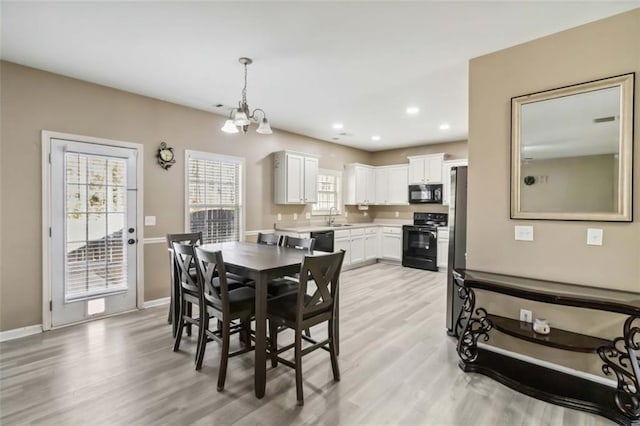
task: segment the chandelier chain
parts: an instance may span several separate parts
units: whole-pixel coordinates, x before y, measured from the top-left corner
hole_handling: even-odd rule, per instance
[[[247,87],[247,65],[245,62],[244,67],[244,86],[242,92],[242,100],[243,104],[246,104],[247,103],[246,99]]]

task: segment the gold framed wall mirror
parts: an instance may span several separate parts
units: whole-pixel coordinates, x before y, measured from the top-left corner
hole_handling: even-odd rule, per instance
[[[622,75],[511,98],[512,133],[511,138],[511,219],[579,220],[588,221],[632,221],[632,208],[634,91],[635,73]]]

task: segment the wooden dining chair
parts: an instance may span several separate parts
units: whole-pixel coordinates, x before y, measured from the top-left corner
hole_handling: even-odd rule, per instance
[[[231,290],[228,285],[227,274],[221,251],[211,252],[196,248],[196,262],[200,281],[203,285],[201,308],[203,312],[199,336],[198,352],[196,358],[196,369],[200,370],[202,366],[207,344],[210,340],[218,341],[222,346],[220,356],[220,363],[218,375],[217,391],[223,391],[225,382],[228,358],[248,352],[255,348],[251,344],[251,333],[250,324],[254,314],[255,300],[255,290],[247,286]],[[229,353],[230,343],[230,336],[235,333],[241,333],[241,340],[244,344],[244,348],[233,353]],[[215,330],[209,330],[210,316],[215,317],[222,326]],[[240,324],[233,324],[232,320],[240,319]]]
[[[277,297],[294,292],[298,289],[298,278],[297,273],[295,277],[284,277],[275,279],[269,282],[267,291],[270,297]],[[315,244],[315,238],[302,238],[287,236],[283,236],[282,241],[282,247],[293,248],[304,251],[312,252]]]
[[[302,357],[319,348],[329,351],[334,380],[339,382],[340,378],[336,349],[336,332],[335,325],[339,284],[339,278],[345,251],[317,256],[305,256],[301,269],[298,289],[297,293],[267,301],[267,317],[269,321],[269,352],[273,367],[277,366],[279,362],[295,370],[297,403],[303,406]],[[324,322],[328,323],[328,338],[320,343],[302,334],[304,330]],[[294,332],[294,343],[278,349],[278,333],[284,328],[291,328]],[[294,348],[294,362],[282,358],[278,355]],[[311,294],[307,294],[307,284],[312,278],[315,282],[315,291]],[[308,341],[312,345],[302,349],[302,340]]]
[[[168,317],[168,323],[172,324],[172,336],[176,336],[177,329],[178,311],[176,302],[178,295],[178,290],[177,286],[178,282],[178,278],[177,265],[174,259],[173,244],[174,242],[193,245],[202,242],[202,232],[197,232],[193,233],[166,234],[166,238],[170,264],[170,279],[171,290],[170,305]],[[189,327],[189,334],[191,332]]]
[[[259,231],[257,241],[258,244],[273,245],[281,245],[282,240],[283,236],[278,234],[272,233],[260,233]]]
[[[176,264],[178,287],[178,296],[176,300],[178,312],[177,323],[177,328],[175,337],[173,351],[175,352],[179,350],[182,337],[183,329],[187,328],[187,335],[191,337],[191,326],[194,325],[200,327],[200,317],[193,317],[193,305],[200,306],[202,289],[197,274],[194,249],[195,245],[191,244],[181,244],[174,241],[173,248],[174,260]],[[203,311],[198,309],[199,315]],[[194,270],[196,273],[194,277]]]
[[[283,239],[282,246],[285,247],[294,248],[311,252],[314,250],[315,242],[315,238],[301,238],[289,236],[284,236]]]

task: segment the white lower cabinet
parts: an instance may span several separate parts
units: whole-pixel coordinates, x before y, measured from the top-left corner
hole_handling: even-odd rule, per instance
[[[351,264],[354,264],[362,262],[365,260],[365,239],[364,235],[359,235],[361,236],[356,236],[352,237],[350,242],[351,252]]]
[[[345,254],[343,262],[343,266],[350,265],[351,263],[351,250],[350,235],[350,231],[345,229],[343,229],[334,231],[334,251],[345,250]]]
[[[379,232],[377,227],[372,228],[365,228],[365,260],[376,260],[379,256]]]
[[[381,252],[381,257],[385,259],[401,261],[402,259],[402,229],[393,227],[383,227],[382,232]]]
[[[443,227],[439,227],[437,234],[437,266],[440,268],[447,268],[448,262],[449,234],[448,228]]]

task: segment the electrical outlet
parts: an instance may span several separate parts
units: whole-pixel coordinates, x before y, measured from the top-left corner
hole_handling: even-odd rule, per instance
[[[597,228],[588,228],[587,237],[587,245],[595,245],[602,246],[603,242],[603,229]]]
[[[348,211],[345,210],[344,215],[345,218],[349,217],[348,216]]]
[[[145,216],[144,219],[145,226],[155,226],[156,224],[156,217],[154,216]]]
[[[515,240],[528,241],[533,241],[534,239],[534,233],[533,226],[515,226]]]
[[[399,216],[399,211],[395,211],[395,217],[398,218]]]
[[[311,213],[307,212],[306,214],[305,212],[305,218],[307,219],[311,219]]]
[[[531,323],[532,321],[532,311],[524,309],[521,309],[520,312],[520,321],[523,322]]]
[[[293,219],[294,221],[298,219],[298,215],[297,213],[293,213]]]
[[[364,211],[366,212],[363,212],[363,214],[365,217],[368,216],[368,212]]]
[[[282,215],[281,213],[277,213],[277,221],[281,221],[282,219]]]

